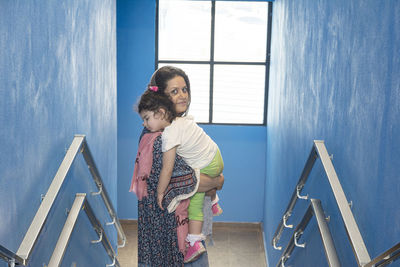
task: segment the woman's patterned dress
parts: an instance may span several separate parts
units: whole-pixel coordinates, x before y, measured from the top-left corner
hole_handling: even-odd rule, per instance
[[[174,212],[169,214],[167,209],[161,210],[157,204],[157,185],[162,166],[161,135],[155,139],[153,146],[153,165],[147,183],[148,196],[138,202],[138,258],[139,266],[146,267],[162,267],[183,266],[183,254],[179,251],[177,235],[177,223],[188,223],[185,221],[177,222]],[[181,157],[177,156],[176,158],[170,185],[174,185],[169,187],[163,203],[163,207],[167,207],[169,201],[176,196],[182,194],[187,194],[195,190],[195,186],[197,181],[194,171],[185,163]]]

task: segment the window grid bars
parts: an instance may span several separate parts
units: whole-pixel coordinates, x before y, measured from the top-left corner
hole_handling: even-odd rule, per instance
[[[201,124],[228,125],[240,125],[253,126],[266,125],[269,83],[270,56],[271,40],[272,10],[273,2],[268,2],[268,9],[267,32],[266,58],[265,62],[240,62],[236,61],[232,62],[228,61],[214,61],[215,18],[215,4],[216,0],[211,0],[212,5],[211,8],[211,34],[210,61],[201,61],[179,60],[159,60],[159,56],[158,52],[159,48],[158,44],[159,42],[159,28],[158,30],[159,22],[159,0],[156,0],[156,14],[155,47],[155,70],[157,70],[160,63],[173,64],[201,64],[210,65],[210,88],[209,111],[209,123],[198,123]],[[213,123],[213,96],[214,66],[217,65],[262,65],[266,67],[265,82],[264,110],[263,123],[261,124],[253,123],[249,124],[237,123]]]

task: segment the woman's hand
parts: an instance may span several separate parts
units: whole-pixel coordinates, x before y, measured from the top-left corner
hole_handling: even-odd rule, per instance
[[[217,190],[221,190],[223,186],[224,182],[224,176],[222,172],[220,175],[221,176],[219,176],[213,179],[217,179],[218,183],[218,186],[216,188]]]
[[[198,192],[206,192],[212,189],[214,189],[221,190],[223,186],[224,182],[224,176],[222,173],[218,176],[214,178],[212,178],[209,176],[202,173],[200,175],[200,180],[199,187],[197,191]]]
[[[162,201],[164,197],[164,193],[157,193],[157,201],[158,205],[162,211],[163,210],[165,209],[162,207]]]
[[[206,192],[205,191],[205,196],[209,196],[212,197],[212,201],[214,196],[215,198],[216,193],[216,189],[212,189],[210,190]]]

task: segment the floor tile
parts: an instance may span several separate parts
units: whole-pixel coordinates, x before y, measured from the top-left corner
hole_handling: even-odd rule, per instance
[[[210,239],[207,240],[207,248],[210,267],[266,267],[265,253],[260,224],[252,223],[224,223],[216,222],[213,226],[213,234],[212,239],[213,245],[210,245]],[[122,267],[137,267],[137,221],[127,220],[121,220],[121,224],[127,237],[126,246],[118,250],[118,261]]]

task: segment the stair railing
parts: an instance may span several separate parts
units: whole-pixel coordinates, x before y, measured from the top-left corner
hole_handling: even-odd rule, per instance
[[[23,259],[21,258],[13,252],[12,252],[6,248],[0,245],[0,259],[2,259],[7,262],[9,266],[22,265],[23,261]]]
[[[338,206],[346,231],[347,235],[352,247],[358,266],[368,267],[373,266],[382,266],[392,262],[400,258],[400,242],[377,257],[375,259],[371,260],[363,239],[348,202],[333,165],[330,157],[325,146],[324,141],[320,140],[314,140],[314,144],[301,175],[286,209],[283,215],[272,239],[271,244],[274,249],[280,250],[283,248],[277,245],[284,229],[287,228],[293,228],[293,225],[289,225],[287,222],[292,213],[296,203],[297,199],[308,200],[310,197],[300,195],[317,158],[320,158],[326,175]],[[278,263],[283,264],[291,254],[290,247],[290,243],[295,241],[298,239],[290,240],[287,248],[290,249],[284,251]],[[329,266],[340,266],[340,263],[335,263]],[[329,263],[330,261],[329,256],[326,252],[326,255]]]
[[[45,222],[63,183],[77,154],[81,152],[87,164],[94,181],[99,191],[92,195],[101,195],[112,221],[105,224],[108,225],[114,225],[123,244],[117,246],[119,247],[124,247],[126,242],[126,237],[123,230],[111,201],[105,188],[88,146],[85,139],[85,135],[75,135],[75,136],[56,174],[31,223],[16,253],[14,253],[5,248],[0,245],[0,258],[1,258],[9,262],[9,266],[20,265],[26,266],[28,263],[33,249],[41,232]]]
[[[295,247],[299,247],[304,248],[306,244],[299,244],[298,241],[302,235],[310,220],[315,215],[317,222],[318,227],[324,247],[325,253],[329,266],[340,266],[340,263],[329,228],[326,221],[325,214],[322,207],[319,199],[310,199],[310,203],[300,223],[299,223],[291,237],[276,266],[279,267],[284,267],[284,264],[291,255]]]
[[[75,226],[79,214],[82,209],[84,210],[96,232],[100,239],[98,240],[91,241],[91,243],[102,243],[112,261],[113,262],[105,266],[115,266],[119,267],[120,265],[117,259],[116,260],[116,255],[110,242],[107,237],[101,224],[96,217],[89,203],[86,198],[86,193],[77,193],[74,202],[69,213],[66,221],[49,262],[48,267],[57,267],[61,265],[63,258],[65,252],[69,242],[70,238]]]

